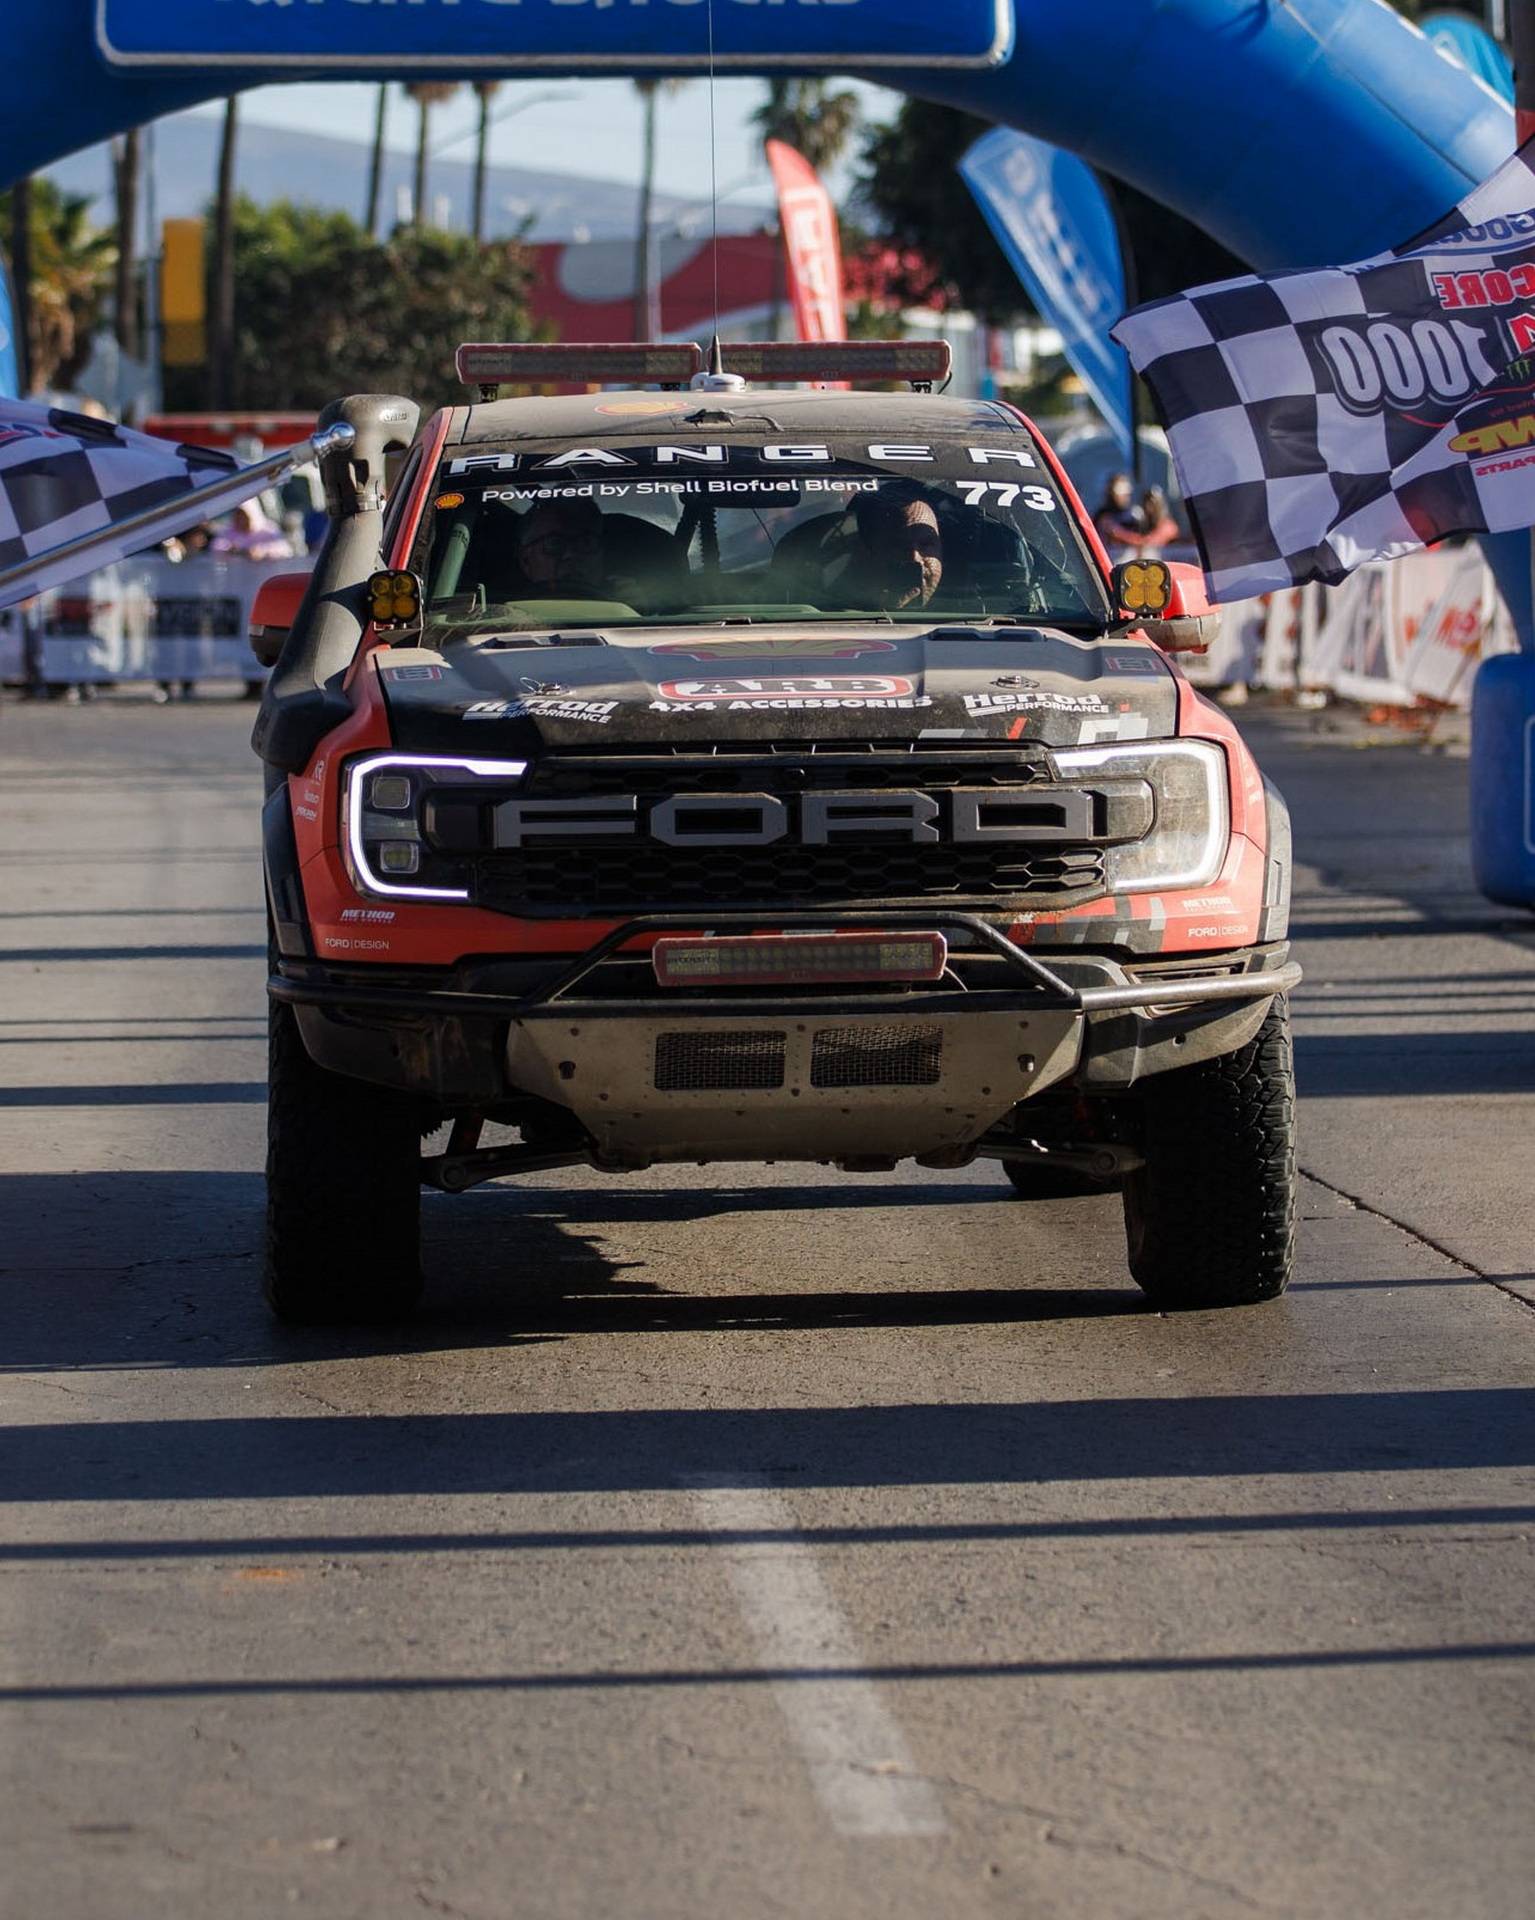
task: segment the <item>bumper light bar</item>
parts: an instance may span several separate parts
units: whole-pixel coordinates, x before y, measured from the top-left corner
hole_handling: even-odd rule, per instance
[[[697,343],[663,344],[604,343],[590,344],[470,342],[459,345],[454,358],[458,379],[481,390],[482,397],[493,397],[494,389],[502,383],[585,383],[684,386],[703,366],[703,354]]]
[[[732,937],[662,937],[651,951],[657,983],[665,988],[720,983],[743,985],[812,985],[825,983],[934,982],[942,978],[947,958],[946,937],[937,931],[900,934],[841,932],[821,934],[760,934]]]

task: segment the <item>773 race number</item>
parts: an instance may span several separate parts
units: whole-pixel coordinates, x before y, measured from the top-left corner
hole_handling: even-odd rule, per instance
[[[998,481],[961,482],[959,488],[968,507],[980,506],[989,496],[994,496],[996,504],[1005,509],[1021,499],[1023,505],[1035,511],[1052,513],[1055,509],[1055,499],[1048,489],[1042,486]]]

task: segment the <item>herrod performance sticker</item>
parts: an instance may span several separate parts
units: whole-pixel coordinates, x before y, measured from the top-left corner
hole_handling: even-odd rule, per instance
[[[1040,690],[999,693],[966,693],[962,696],[965,710],[973,716],[1037,712],[1050,712],[1074,714],[1107,714],[1112,710],[1102,697],[1094,693],[1065,694]]]

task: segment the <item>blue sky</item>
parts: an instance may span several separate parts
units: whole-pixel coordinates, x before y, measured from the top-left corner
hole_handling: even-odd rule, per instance
[[[496,162],[630,181],[637,177],[640,155],[640,109],[632,85],[625,80],[507,81],[494,103],[497,114],[546,96],[492,129],[491,154]],[[311,83],[253,89],[241,99],[246,117],[255,121],[371,141],[376,88],[362,83]],[[659,111],[657,182],[662,191],[708,199],[710,159],[709,88],[701,78],[662,95]],[[772,197],[769,178],[749,115],[763,95],[760,80],[729,79],[716,82],[715,113],[720,191],[737,188],[741,199],[767,201]],[[472,158],[477,105],[468,87],[433,113],[433,146],[460,160]],[[416,111],[397,86],[390,89],[387,143],[402,149],[414,148]],[[862,96],[868,118],[885,118],[901,97],[878,87],[848,82]],[[827,183],[840,195],[851,169],[845,165]],[[217,105],[197,111],[219,113]]]

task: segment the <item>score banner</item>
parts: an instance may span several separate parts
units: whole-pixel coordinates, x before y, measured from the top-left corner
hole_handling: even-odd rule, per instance
[[[299,6],[260,0],[97,0],[96,34],[99,51],[110,65],[174,71],[183,66],[364,71],[372,67],[511,72],[535,68],[573,73],[652,68],[679,71],[708,68],[711,26],[716,68],[991,68],[1008,58],[1013,38],[1013,0],[729,0],[409,0],[306,0]]]

